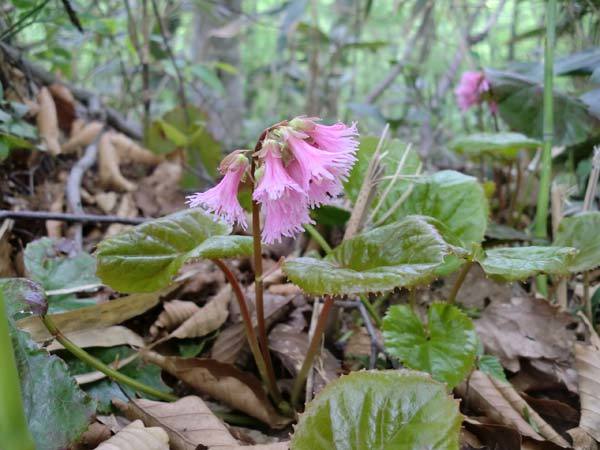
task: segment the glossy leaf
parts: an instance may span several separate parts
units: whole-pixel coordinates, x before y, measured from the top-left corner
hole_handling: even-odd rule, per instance
[[[308,406],[300,418],[291,442],[291,448],[298,450],[353,450],[376,449],[413,449],[458,450],[459,431],[462,418],[458,410],[458,403],[447,395],[444,385],[433,380],[425,374],[407,370],[354,372],[329,383]]]
[[[477,133],[457,138],[449,146],[456,152],[474,158],[479,158],[486,155],[496,158],[514,160],[522,149],[535,149],[541,146],[541,142],[537,140],[529,138],[523,134],[510,132],[502,133]]]
[[[542,273],[553,275],[567,275],[577,253],[576,249],[569,247],[533,246],[526,247],[496,248],[488,250],[480,263],[486,274],[494,278],[506,281],[524,280],[532,276]]]
[[[448,304],[434,303],[429,307],[426,324],[422,323],[417,314],[407,305],[397,305],[390,307],[384,319],[383,332],[386,350],[391,355],[399,358],[407,367],[428,372],[436,380],[447,383],[451,388],[459,384],[468,374],[473,366],[477,352],[478,339],[472,321],[456,307]]]
[[[251,253],[251,237],[227,236],[232,228],[221,222],[216,222],[213,217],[198,209],[182,210],[171,215],[139,225],[128,231],[100,242],[97,250],[98,266],[98,274],[103,282],[122,292],[151,292],[167,286],[185,261],[192,258],[209,258],[239,256]]]
[[[597,237],[600,230],[600,212],[593,211],[566,218],[560,222],[554,244],[560,246],[577,248],[579,252],[568,269],[573,273],[581,272],[593,269],[600,266],[600,239]]]
[[[394,221],[407,215],[416,214],[433,217],[443,223],[454,236],[462,241],[465,248],[470,248],[474,244],[480,243],[483,239],[488,219],[488,202],[482,187],[476,178],[458,172],[446,170],[438,172],[432,175],[420,178],[414,185],[411,193],[406,200],[392,216],[389,221]]]
[[[344,295],[386,291],[399,287],[408,287],[429,282],[434,276],[434,270],[442,264],[445,256],[455,249],[444,240],[438,229],[425,218],[418,216],[409,216],[393,224],[368,231],[342,243],[325,259],[319,259],[306,257],[287,260],[283,266],[283,270],[291,281],[300,287],[307,293],[317,295]]]
[[[96,261],[93,256],[76,248],[74,242],[63,239],[55,240],[48,238],[42,238],[27,245],[24,252],[24,261],[26,272],[29,278],[38,283],[47,291],[51,290],[73,288],[86,285],[100,284],[100,280],[96,276]],[[88,306],[93,302],[88,299],[80,299],[74,294],[51,296],[49,303],[49,313],[56,313]]]

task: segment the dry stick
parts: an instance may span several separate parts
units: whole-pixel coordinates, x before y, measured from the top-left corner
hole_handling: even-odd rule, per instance
[[[600,146],[596,146],[594,149],[594,154],[592,160],[592,170],[588,179],[588,183],[584,200],[583,208],[583,212],[589,211],[595,198],[598,181],[600,174]],[[584,292],[584,303],[587,316],[593,323],[593,314],[590,296],[589,293],[589,273],[585,270],[583,274]]]
[[[98,153],[98,141],[103,132],[101,132],[90,145],[88,145],[82,158],[78,160],[70,172],[66,185],[66,196],[69,207],[74,214],[85,214],[81,202],[81,186],[84,173],[93,166],[96,161]],[[74,239],[78,248],[82,249],[82,223],[78,221],[74,227]]]
[[[9,219],[36,220],[44,221],[51,220],[78,223],[94,222],[99,223],[118,223],[132,225],[138,225],[153,218],[129,218],[112,215],[79,214],[65,213],[57,213],[42,211],[16,211],[0,210],[0,220]]]
[[[370,337],[371,343],[371,349],[369,363],[369,369],[374,369],[376,364],[377,354],[379,350],[379,346],[376,333],[367,311],[363,303],[357,301],[357,308],[358,308],[366,328]]]
[[[249,312],[246,300],[238,281],[235,276],[226,264],[221,259],[213,259],[213,261],[223,272],[231,286],[237,299],[245,328],[247,340],[256,363],[261,377],[263,381],[267,386],[270,393],[274,401],[279,404],[282,401],[274,378],[268,375],[266,363],[260,350],[259,343],[252,324],[252,320]]]
[[[310,368],[319,349],[321,344],[321,340],[325,330],[329,313],[333,305],[334,301],[332,296],[324,296],[324,304],[318,319],[313,338],[311,340],[305,359],[292,387],[291,397],[292,407],[296,406],[303,386]]]

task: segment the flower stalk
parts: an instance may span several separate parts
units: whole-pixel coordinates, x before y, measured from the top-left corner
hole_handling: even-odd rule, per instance
[[[0,422],[0,435],[2,439],[2,444],[6,448],[17,448],[25,450],[35,450],[35,444],[29,431],[22,401],[21,387],[9,329],[8,319],[2,290],[0,288],[0,353],[3,357],[3,365],[0,371]]]

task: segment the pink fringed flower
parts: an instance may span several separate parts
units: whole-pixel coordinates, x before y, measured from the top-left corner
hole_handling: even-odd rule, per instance
[[[280,240],[282,236],[290,237],[302,230],[302,225],[311,221],[307,209],[307,195],[286,170],[283,163],[280,144],[271,139],[266,139],[263,144],[260,156],[264,163],[262,177],[253,194],[253,199],[262,205],[265,218],[262,236],[263,241],[268,244]]]
[[[249,166],[248,159],[239,151],[235,151],[224,158],[219,168],[220,172],[224,175],[223,179],[214,187],[204,192],[195,194],[187,197],[186,203],[191,207],[196,207],[201,206],[208,210],[232,225],[237,222],[243,229],[247,229],[247,223],[244,211],[237,198],[237,194],[239,185]]]
[[[456,96],[459,107],[464,112],[474,105],[479,104],[483,101],[486,93],[490,91],[490,85],[483,72],[475,71],[465,71],[462,76],[459,84],[455,91]],[[492,113],[497,113],[497,105],[493,100],[488,100],[488,104]]]

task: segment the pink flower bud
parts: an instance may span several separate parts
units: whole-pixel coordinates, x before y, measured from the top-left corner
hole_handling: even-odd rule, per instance
[[[456,96],[459,107],[462,111],[466,111],[473,106],[482,103],[485,99],[486,93],[490,92],[490,85],[483,72],[475,71],[465,71],[462,76],[458,86],[455,91]],[[492,113],[497,113],[497,104],[492,100],[488,99],[488,104]]]

